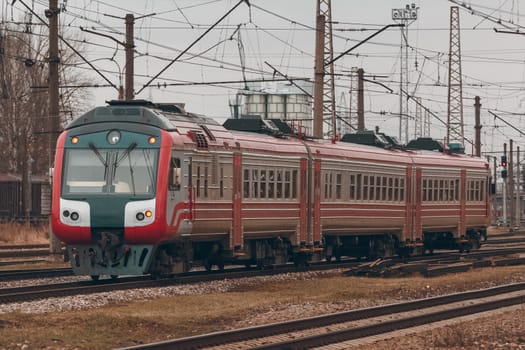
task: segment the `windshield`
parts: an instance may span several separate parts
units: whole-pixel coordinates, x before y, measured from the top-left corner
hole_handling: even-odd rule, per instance
[[[98,149],[91,143],[89,149],[65,149],[63,184],[62,194],[95,194],[110,193],[139,195],[154,194],[158,149],[138,149],[134,143],[126,149]]]

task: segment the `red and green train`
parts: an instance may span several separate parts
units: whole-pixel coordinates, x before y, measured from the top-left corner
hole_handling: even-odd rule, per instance
[[[185,272],[197,265],[223,268],[225,264],[268,265],[291,263],[302,264],[323,259],[339,259],[344,256],[371,257],[417,254],[442,247],[464,250],[476,248],[489,223],[489,167],[485,160],[465,155],[419,150],[387,149],[338,141],[318,140],[279,133],[274,134],[229,130],[212,119],[186,112],[178,106],[140,101],[112,101],[106,106],[95,108],[71,122],[58,139],[53,183],[52,228],[57,237],[66,244],[74,273],[91,277]]]

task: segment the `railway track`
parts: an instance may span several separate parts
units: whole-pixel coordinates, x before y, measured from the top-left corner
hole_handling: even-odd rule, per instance
[[[10,244],[8,245],[0,245],[0,259],[27,257],[47,257],[50,253],[48,244]],[[493,245],[516,244],[525,243],[525,234],[516,232],[515,233],[499,234],[495,236],[489,236],[489,239],[482,244],[491,246]]]
[[[5,250],[0,251],[0,258],[8,258],[31,257],[36,257],[49,256],[50,252],[49,253],[49,249],[17,249],[7,250],[3,249]]]
[[[525,283],[518,283],[480,290],[465,292],[437,297],[344,312],[260,326],[176,339],[172,340],[123,348],[127,350],[148,349],[203,349],[210,348],[217,349],[310,349],[327,345],[346,342],[362,338],[458,317],[525,303]],[[341,344],[341,350],[349,345]],[[336,349],[338,346],[332,345],[329,349]]]
[[[0,266],[31,264],[44,263],[49,260],[50,256],[51,256],[48,244],[10,244],[8,245],[0,245]],[[64,247],[60,253],[64,254]]]
[[[49,251],[49,244],[10,244],[6,245],[0,245],[0,253],[1,251],[10,250],[17,250],[36,249],[43,249],[48,248],[48,253]]]
[[[71,282],[29,286],[9,288],[4,288],[0,289],[0,303],[27,302],[53,297],[63,297],[75,295],[99,293],[117,290],[124,290],[140,288],[157,287],[161,286],[160,282],[149,279],[133,277],[134,278],[127,278],[115,281],[107,280],[96,283],[91,281]]]
[[[431,276],[453,272],[458,272],[480,267],[525,264],[525,257],[515,257],[516,254],[525,253],[525,248],[507,248],[499,249],[493,248],[467,253],[448,252],[410,258],[408,262],[395,258],[376,261],[360,262],[350,260],[337,264],[323,262],[315,264],[303,269],[307,269],[311,271],[326,269],[349,269],[348,275],[389,276],[419,272],[424,275]],[[66,267],[64,268],[4,270],[0,272],[0,281],[15,281],[19,280],[49,278],[73,276],[72,268]],[[281,266],[274,269],[261,271],[256,269],[251,270],[243,268],[231,268],[224,271],[224,276],[213,270],[210,279],[250,277],[258,275],[301,271],[291,266]],[[202,280],[206,274],[202,271],[194,271],[187,274],[174,276],[176,280],[182,283],[188,279],[190,284],[193,275]],[[35,295],[30,297],[35,299],[48,297]],[[147,275],[144,279],[150,279]],[[78,294],[82,293],[80,288]],[[122,278],[118,281],[126,280]],[[141,288],[140,284],[137,288]]]
[[[485,245],[495,245],[512,244],[516,244],[525,243],[525,236],[522,234],[518,235],[505,235],[504,237],[496,236],[498,237],[493,237],[482,243]]]
[[[275,269],[262,270],[258,269],[234,268],[227,269],[221,272],[217,271],[208,272],[202,271],[196,271],[184,274],[157,279],[147,276],[124,277],[116,279],[107,279],[96,281],[91,281],[71,282],[8,288],[0,288],[0,303],[7,303],[31,301],[52,297],[59,297],[106,292],[121,290],[162,287],[201,282],[208,282],[226,279],[235,279],[248,277],[265,276],[294,272],[350,268],[356,265],[355,261],[336,265],[328,263],[321,263],[305,268],[299,268],[291,266],[276,267]]]
[[[0,281],[11,281],[31,279],[50,278],[70,276],[73,276],[73,272],[71,268],[67,267],[68,268],[57,268],[35,269],[26,269],[6,270],[0,271]]]
[[[0,303],[8,303],[33,301],[53,297],[62,297],[132,289],[155,288],[185,284],[203,282],[208,282],[225,279],[235,279],[248,277],[265,276],[285,273],[333,269],[348,269],[348,271],[355,271],[357,263],[353,262],[349,262],[336,265],[327,263],[319,264],[306,268],[300,269],[291,266],[281,267],[269,270],[264,270],[240,268],[233,268],[220,272],[216,271],[209,273],[202,271],[198,271],[181,275],[177,275],[176,278],[170,277],[159,279],[153,279],[149,276],[131,277],[120,278],[115,280],[110,279],[102,280],[97,282],[91,281],[71,282],[8,288],[0,288]],[[458,272],[457,265],[453,262],[443,267],[441,273],[452,272]],[[70,273],[65,270],[58,270],[64,274]],[[349,276],[356,272],[348,272]]]
[[[507,247],[503,248],[488,248],[484,247],[482,250],[466,253],[459,253],[455,252],[434,254],[429,256],[418,257],[407,261],[402,261],[398,259],[388,259],[366,262],[352,268],[348,270],[347,275],[355,275],[375,277],[389,277],[404,276],[418,273],[427,277],[433,277],[449,273],[460,272],[464,272],[470,269],[497,266],[525,265],[525,248],[520,247],[516,248]]]
[[[8,265],[28,263],[33,263],[42,262],[50,256],[49,244],[15,244],[13,245],[0,245],[0,265]],[[62,248],[62,255],[64,251],[64,248]],[[18,260],[11,260],[15,258]],[[27,259],[32,258],[34,259]]]

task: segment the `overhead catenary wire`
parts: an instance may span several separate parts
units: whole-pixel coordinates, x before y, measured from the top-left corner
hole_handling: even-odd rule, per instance
[[[214,83],[215,83],[219,80],[207,79],[212,77],[208,76],[208,72],[212,72],[210,74],[214,74],[213,69],[227,70],[234,72],[241,72],[241,65],[235,64],[238,60],[238,56],[224,56],[222,62],[211,60],[205,61],[210,55],[207,53],[205,47],[194,56],[188,52],[187,56],[181,57],[180,62],[193,65],[198,64],[204,64],[212,70],[207,70],[200,80],[198,79],[186,79],[189,80],[196,80],[196,82],[200,83],[208,81]],[[438,101],[443,98],[441,87],[436,84],[436,89],[432,89],[433,83],[435,80],[435,74],[431,73],[435,71],[436,67],[444,67],[443,63],[428,51],[423,51],[427,48],[415,46],[414,48],[418,50],[414,55],[424,54],[430,58],[424,70],[423,74],[427,74],[425,78],[422,74],[419,86],[431,88],[425,93],[428,98],[427,101],[431,101],[430,103],[442,103],[442,101]],[[288,23],[292,23],[286,28],[272,28],[257,22],[258,18],[257,14],[254,10],[254,15],[253,20],[255,25],[252,27],[245,26],[242,30],[256,30],[258,34],[262,34],[263,39],[267,39],[271,40],[271,35],[273,35],[274,42],[276,42],[275,40],[282,39],[277,42],[281,44],[289,48],[294,44],[285,39],[285,35],[277,32],[294,27],[296,31],[301,30],[306,31],[311,30],[301,26],[301,23],[287,17],[284,13],[278,12],[284,19]],[[521,87],[509,85],[507,81],[503,79],[496,81],[492,79],[481,79],[482,81],[471,80],[464,84],[474,89],[468,89],[467,96],[474,94],[477,91],[483,90],[483,95],[485,93],[494,95],[494,90],[500,89],[502,93],[499,98],[506,98],[514,94],[519,93]],[[255,69],[254,59],[252,61],[253,54],[264,55],[268,55],[268,50],[264,49],[268,45],[262,45],[263,51],[256,52],[257,50],[248,51],[252,48],[246,44],[246,71],[248,75],[257,74],[261,74],[267,77],[267,74],[272,74],[266,70],[268,69]],[[467,55],[465,54],[462,55],[465,62],[472,55],[471,59],[474,63],[477,59],[479,62],[486,61],[498,64],[507,64],[504,62],[512,63],[512,60],[505,56],[499,57],[499,52],[494,52],[490,55],[490,50],[485,50],[487,53]],[[167,61],[171,58],[173,58],[168,55],[154,53],[148,49],[144,50],[137,49],[137,57],[143,57],[147,58],[151,57],[155,59],[161,59]],[[97,11],[103,12],[107,10],[106,5],[110,6],[114,3],[107,1],[105,2],[91,1],[96,7],[87,10],[96,15]],[[387,53],[377,50],[375,58],[383,58],[390,61],[395,61],[389,58],[394,56],[390,53]],[[289,69],[292,71],[299,69],[308,70],[308,67],[295,64],[288,64],[285,69]],[[156,48],[168,49],[174,52],[174,46],[157,40],[161,45]],[[199,18],[194,18],[194,16],[188,16],[191,20],[192,25],[196,28],[200,26],[204,26],[207,24],[197,23]],[[374,55],[367,54],[371,50],[360,50],[363,51],[352,57],[374,57]],[[292,51],[303,50],[304,55],[308,55],[308,51],[295,43],[294,49],[289,49]],[[163,74],[162,79],[169,83],[175,75],[173,74]],[[102,30],[112,30],[116,32],[121,32],[120,27],[119,26],[113,27],[107,26]],[[152,48],[155,47],[151,43],[150,37],[140,35],[148,40],[141,41]],[[115,11],[135,12],[121,7],[117,8],[119,9],[113,7]],[[261,46],[262,42],[258,39],[253,41],[254,47]],[[237,25],[233,23],[231,26],[222,26],[222,22],[217,28],[231,28]],[[339,65],[337,69],[345,69],[346,65],[349,62],[345,60],[344,64]],[[167,13],[173,13],[177,11],[173,6],[171,9],[168,9]],[[384,43],[372,43],[375,45],[380,45],[385,47],[386,51],[388,51],[388,45],[381,45]],[[345,80],[341,80],[339,84],[340,88],[344,88]],[[384,82],[387,85],[395,84],[395,79],[390,81]],[[167,22],[176,23],[176,21],[172,21],[168,18],[162,18]],[[350,39],[343,36],[339,35],[336,37],[345,40]],[[63,15],[72,15],[74,8],[72,8],[69,12]],[[93,22],[94,26],[100,27],[100,21],[98,22]],[[185,24],[185,27],[189,27],[186,21],[178,22],[178,23]],[[207,4],[217,3],[219,1],[210,1],[205,3]],[[45,4],[45,1],[37,1],[37,3]],[[154,11],[161,15],[164,11]],[[487,59],[487,55],[492,56],[493,59]],[[384,95],[387,92],[379,92],[380,95]],[[516,59],[516,64],[520,64],[519,59]],[[368,26],[373,27],[374,24],[367,24]],[[509,49],[508,54],[509,55],[513,54]],[[504,102],[503,101],[498,105],[503,106]],[[72,3],[69,2],[68,6],[72,7]],[[180,7],[184,9],[188,8],[188,6],[185,7],[181,6]],[[474,75],[473,78],[479,78],[479,76]],[[93,18],[97,18],[94,15],[89,15]],[[112,13],[111,9],[109,9],[108,13]],[[163,15],[154,17],[157,19]],[[112,47],[112,53],[114,53],[114,47]],[[112,70],[101,70],[104,71],[109,72]],[[150,75],[147,74],[142,77],[147,77]],[[89,42],[87,44],[89,45],[94,44]],[[199,2],[199,4],[204,4],[204,2]],[[257,12],[262,13],[257,8]],[[176,20],[176,18],[171,18],[172,20]],[[441,109],[438,106],[436,110]],[[276,11],[269,11],[272,12],[277,13]],[[207,47],[211,47],[214,45],[210,45]],[[117,74],[117,71],[112,73]],[[181,1],[178,0],[179,5]],[[157,37],[151,36],[155,39]],[[97,66],[103,66],[98,64],[97,64]],[[420,30],[424,30],[421,27]],[[482,30],[486,30],[483,27]],[[71,39],[70,42],[74,42]],[[520,54],[517,51],[516,54]],[[478,58],[475,56],[481,56]],[[281,70],[284,67],[280,67]],[[409,89],[410,92],[413,89]],[[103,16],[101,19],[104,20]],[[256,24],[258,28],[255,27]],[[153,86],[157,84],[152,84]]]
[[[225,14],[213,25],[209,28],[203,33],[184,50],[176,57],[166,66],[143,86],[140,90],[136,93],[137,95],[148,86],[173,64],[189,50],[207,34],[215,27],[215,25],[219,23],[231,13],[240,5],[243,3],[247,3],[249,7],[250,6],[247,0],[241,0],[234,6]]]
[[[92,65],[87,59],[85,59],[83,55],[70,44],[60,35],[58,35],[58,38],[67,46],[80,57],[96,72],[105,80],[117,90],[119,89],[110,81],[110,80],[97,70],[97,68]],[[47,22],[46,22],[28,6],[27,6],[23,0],[19,0],[27,10],[31,12],[37,18],[43,23],[47,26],[48,26]]]

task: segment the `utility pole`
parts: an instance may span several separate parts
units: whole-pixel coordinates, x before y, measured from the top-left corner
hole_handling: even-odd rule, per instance
[[[462,96],[462,75],[461,62],[459,8],[453,5],[450,9],[450,36],[449,59],[448,94],[448,108],[447,131],[447,143],[453,142],[457,142],[463,145],[464,139],[463,109]]]
[[[126,14],[125,20],[126,26],[126,40],[125,44],[126,60],[125,73],[126,71],[125,86],[125,96],[126,100],[134,100],[134,59],[133,55],[134,43],[134,14]]]
[[[48,140],[49,144],[48,151],[48,167],[52,169],[55,149],[56,136],[60,129],[59,106],[59,80],[58,67],[60,60],[58,54],[58,16],[59,12],[57,4],[59,0],[49,0],[49,10],[45,12],[49,20],[49,105]]]
[[[316,37],[315,62],[314,93],[314,106],[313,129],[313,137],[321,139],[323,138],[323,94],[324,66],[323,60],[325,17],[324,15],[318,14],[316,18]]]
[[[517,171],[516,178],[517,185],[516,188],[516,197],[515,206],[516,214],[515,224],[519,229],[521,226],[521,188],[520,184],[521,180],[520,157],[520,148],[521,147],[517,146],[516,157],[516,173]]]
[[[124,17],[126,29],[125,42],[120,41],[109,35],[100,33],[80,27],[82,31],[105,37],[110,39],[121,45],[125,48],[126,61],[125,66],[125,91],[122,91],[122,85],[119,89],[119,100],[125,98],[125,100],[133,100],[135,95],[134,90],[134,24],[136,19],[138,19],[154,15],[155,14],[149,14],[137,17],[132,14],[128,14]],[[119,19],[124,19],[121,17],[107,15],[107,16]]]
[[[502,211],[503,222],[503,226],[506,227],[508,222],[507,217],[507,181],[508,175],[503,176],[503,171],[507,171],[504,169],[502,172],[502,177],[503,183],[502,182],[503,187],[502,190],[502,201],[503,209],[502,207],[503,213]],[[504,143],[504,156],[506,159],[507,149],[507,145],[508,144]]]
[[[475,154],[477,157],[481,157],[481,130],[482,126],[480,120],[480,110],[481,106],[480,102],[480,98],[479,96],[475,96],[475,105],[474,103],[475,111]]]
[[[51,172],[53,164],[57,134],[60,130],[59,101],[59,75],[58,66],[60,62],[58,48],[58,17],[59,13],[58,4],[58,0],[49,0],[49,9],[44,12],[49,21],[49,105],[48,135],[48,166]],[[60,254],[61,250],[61,244],[52,231],[51,226],[51,219],[49,222],[49,241],[51,254]]]
[[[317,0],[317,6],[316,13],[317,17],[316,28],[316,56],[315,77],[316,81],[314,84],[315,91],[314,96],[314,137],[323,138],[323,128],[325,120],[330,125],[328,132],[334,140],[336,135],[335,94],[334,69],[331,10],[331,0]],[[320,88],[317,81],[319,78],[322,82],[322,95],[318,96]],[[321,97],[321,106],[316,106],[319,101]],[[320,121],[315,119],[322,119]]]
[[[358,70],[358,118],[357,131],[361,131],[365,130],[364,115],[364,71],[361,67]]]
[[[515,192],[514,187],[514,171],[513,152],[514,154],[513,145],[513,141],[511,138],[510,143],[509,157],[508,174],[509,180],[508,187],[508,191],[510,199],[510,204],[509,223],[512,231],[514,227],[514,221],[515,205],[514,196]]]
[[[497,195],[496,197],[497,191],[497,157],[493,157],[493,182],[494,190],[491,198],[492,200],[492,206],[493,210],[492,211],[493,219],[493,223],[497,223],[498,219],[496,205],[497,207]]]

